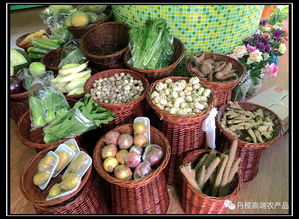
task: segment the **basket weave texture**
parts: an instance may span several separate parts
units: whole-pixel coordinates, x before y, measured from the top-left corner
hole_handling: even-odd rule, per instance
[[[80,48],[82,52],[89,60],[93,62],[96,67],[101,70],[123,68],[123,56],[128,48],[129,36],[128,32],[130,28],[128,25],[116,22],[107,22],[102,24],[98,25],[86,33],[84,35],[81,39]],[[103,53],[100,55],[98,54]]]
[[[267,108],[259,105],[247,102],[238,102],[239,105],[245,110],[253,111],[259,109],[261,109],[266,116],[270,117],[274,124],[275,136],[272,140],[264,143],[252,143],[244,141],[238,139],[238,147],[236,155],[238,157],[242,157],[239,165],[240,169],[240,172],[244,182],[250,181],[257,175],[259,163],[262,152],[262,150],[274,144],[279,141],[282,136],[283,136],[284,130],[282,122],[278,116],[274,112]],[[219,132],[219,150],[224,151],[229,150],[232,142],[236,138],[230,134],[221,126],[221,122],[222,116],[224,112],[229,105],[225,104],[220,106],[216,120],[216,125]]]
[[[96,170],[100,176],[111,184],[111,190],[112,212],[114,214],[164,214],[167,210],[170,202],[164,170],[168,163],[170,156],[170,146],[168,141],[160,131],[151,126],[151,143],[160,145],[163,149],[164,153],[164,157],[162,162],[156,170],[146,177],[136,180],[123,181],[115,178],[103,169],[103,161],[101,157],[101,150],[105,145],[103,136],[97,143],[93,155],[93,162]],[[133,134],[133,129],[132,124],[126,124],[113,129],[121,133],[128,133]]]
[[[128,60],[131,58],[131,54],[130,50],[126,50],[124,57],[124,62],[125,66],[144,75],[149,81],[149,82],[153,82],[159,79],[161,79],[170,76],[177,66],[182,60],[184,57],[184,45],[179,39],[175,38],[174,39],[173,43],[174,47],[174,53],[170,65],[164,68],[155,70],[147,70],[133,67],[132,65],[128,64]]]
[[[101,195],[95,188],[91,179],[92,166],[87,170],[86,174],[82,177],[81,182],[77,190],[70,194],[60,198],[48,201],[45,200],[47,196],[49,191],[54,184],[61,181],[61,177],[64,173],[60,173],[57,177],[51,179],[48,185],[44,190],[40,190],[37,186],[34,185],[32,179],[35,174],[36,169],[39,162],[50,150],[54,151],[57,146],[52,146],[40,152],[31,159],[25,167],[20,178],[20,187],[23,194],[27,200],[31,202],[34,206],[37,213],[42,214],[107,214],[107,209],[105,203],[101,202],[102,198]]]
[[[238,78],[234,80],[223,82],[208,81],[207,79],[203,78],[200,79],[201,83],[207,87],[213,90],[215,95],[215,106],[218,106],[227,102],[231,100],[231,97],[232,89],[241,81],[245,74],[245,72],[244,68],[241,63],[240,63],[234,59],[225,55],[218,54],[214,53],[205,53],[205,57],[208,58],[215,57],[215,61],[222,61],[231,62],[234,70],[235,69],[236,69],[236,73],[238,76]],[[186,69],[190,76],[198,76],[192,72],[191,69],[194,65],[190,60],[186,62]],[[197,54],[198,57],[202,54]]]
[[[63,49],[61,48],[56,49],[52,50],[45,54],[41,60],[41,62],[45,65],[47,69],[52,70],[56,75],[60,69],[58,66],[61,60],[61,57]]]
[[[185,153],[194,149],[199,148],[204,148],[205,138],[205,133],[202,129],[202,124],[204,120],[212,108],[213,106],[213,91],[211,94],[209,101],[209,107],[200,114],[190,115],[175,115],[161,109],[154,105],[150,97],[157,83],[165,81],[167,78],[171,78],[173,82],[174,81],[183,80],[188,80],[188,77],[179,77],[171,76],[166,78],[158,80],[151,84],[146,96],[148,104],[153,110],[159,119],[157,126],[167,138],[170,143],[172,152],[169,166],[166,175],[168,180],[168,184],[172,185],[175,184],[179,184],[180,180],[178,176],[179,166],[182,158],[186,155]]]
[[[144,115],[146,110],[145,105],[146,101],[145,98],[149,84],[146,78],[140,74],[131,70],[125,69],[112,69],[104,71],[97,73],[87,80],[84,86],[84,90],[85,94],[90,93],[90,90],[94,81],[103,78],[111,77],[116,73],[122,73],[130,74],[133,78],[137,80],[141,80],[143,84],[144,90],[142,95],[134,101],[122,104],[108,104],[101,102],[97,100],[94,100],[96,103],[110,111],[115,113],[115,119],[108,124],[102,126],[104,130],[108,131],[116,127],[116,126],[128,123],[132,123],[135,118],[139,117]]]
[[[26,90],[25,92],[14,94],[10,94],[10,103],[9,101],[10,107],[10,117],[17,123],[22,115],[27,111],[29,110],[28,93]]]
[[[193,188],[189,183],[184,175],[182,173],[182,180],[181,202],[183,210],[187,214],[221,214],[225,210],[224,201],[228,200],[232,201],[238,194],[243,186],[243,182],[239,172],[235,176],[230,186],[230,194],[226,196],[222,197],[216,197],[205,195],[207,194],[200,193]],[[202,149],[198,150],[195,150],[189,153],[183,160],[182,165],[186,164],[190,162],[192,163],[200,157],[202,157],[205,153],[209,153],[211,151],[208,149]]]
[[[105,10],[104,12],[107,16],[105,18],[95,22],[82,27],[68,27],[68,29],[72,34],[75,38],[79,39],[82,38],[85,33],[97,26],[101,24],[109,21],[112,20],[113,15],[112,10]]]

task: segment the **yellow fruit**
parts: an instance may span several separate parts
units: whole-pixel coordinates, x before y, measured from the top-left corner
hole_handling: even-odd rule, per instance
[[[33,183],[36,185],[41,185],[45,183],[49,178],[50,176],[50,172],[46,171],[47,172],[43,172],[35,174],[33,178]]]
[[[68,169],[69,169],[70,172],[79,172],[87,163],[88,159],[84,154],[80,154],[76,159],[72,161]]]
[[[38,166],[38,170],[41,172],[48,170],[53,164],[54,162],[55,161],[53,156],[49,155],[45,156],[39,163]]]
[[[67,152],[63,151],[59,152],[57,154],[59,158],[59,161],[56,167],[55,171],[57,171],[61,170],[62,167],[64,167],[64,165],[68,162],[69,158],[69,156]]]
[[[147,127],[145,123],[143,122],[137,122],[133,124],[133,127],[134,133],[139,134],[143,134],[147,131]]]
[[[76,151],[76,145],[74,144],[68,144],[67,146],[73,150]]]
[[[57,196],[61,193],[60,185],[59,184],[55,184],[50,190],[48,194],[48,196],[49,198]]]
[[[68,176],[64,178],[60,185],[60,188],[64,190],[71,190],[76,187],[79,182],[79,180],[78,176],[72,175],[73,176]]]
[[[64,180],[64,179],[72,176],[73,177],[78,177],[78,174],[69,172],[63,174],[61,179]]]
[[[114,168],[119,164],[116,158],[110,157],[109,157],[105,159],[103,165],[104,169],[108,172],[113,172]]]

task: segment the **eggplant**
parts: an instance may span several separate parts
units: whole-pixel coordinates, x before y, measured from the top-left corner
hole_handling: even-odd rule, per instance
[[[18,79],[20,78],[15,77],[11,77],[10,80],[10,93],[13,94],[24,92],[25,90],[22,84],[22,80]]]

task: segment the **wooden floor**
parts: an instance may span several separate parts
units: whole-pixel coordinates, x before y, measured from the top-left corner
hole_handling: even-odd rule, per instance
[[[263,152],[260,162],[258,175],[252,181],[245,183],[243,188],[233,203],[238,207],[234,210],[226,210],[224,214],[288,214],[290,210],[286,209],[285,204],[289,202],[289,134],[287,132],[280,142],[268,148]],[[10,192],[10,207],[7,213],[14,214],[36,214],[32,204],[27,201],[21,192],[19,186],[19,178],[25,164],[36,154],[35,150],[28,147],[21,143],[16,135],[16,125],[13,120],[10,120]],[[16,47],[15,42],[16,38],[22,34],[38,30],[44,27],[39,16],[41,8],[35,8],[18,11],[11,13],[11,47]],[[288,49],[286,54],[280,58],[280,64],[278,77],[265,81],[260,91],[262,91],[276,84],[288,90],[288,81],[289,75],[288,66]],[[171,198],[171,202],[167,214],[184,214],[179,202],[177,188],[169,186],[169,193]],[[257,204],[258,208],[252,209]]]

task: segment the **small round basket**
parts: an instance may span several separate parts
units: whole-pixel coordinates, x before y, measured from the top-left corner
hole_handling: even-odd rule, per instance
[[[95,100],[96,103],[110,111],[115,113],[115,119],[108,124],[101,127],[107,131],[116,127],[116,126],[128,123],[132,123],[135,118],[139,117],[144,115],[146,110],[144,106],[146,102],[145,98],[149,84],[146,78],[140,74],[131,70],[125,69],[112,69],[104,71],[97,73],[87,80],[84,86],[84,90],[85,94],[90,93],[90,90],[94,81],[102,78],[106,78],[112,76],[116,73],[123,73],[130,74],[134,79],[142,81],[144,89],[143,94],[138,98],[131,102],[126,103],[122,104],[108,104]]]
[[[103,70],[112,69],[123,68],[123,56],[125,52],[128,48],[129,38],[128,32],[130,28],[128,25],[116,22],[108,22],[98,25],[86,33],[84,35],[81,39],[80,46],[82,52],[87,56],[90,61],[92,61],[97,68]]]
[[[27,33],[23,35],[18,38],[17,37],[16,44],[17,46],[25,50],[26,53],[27,51],[27,50],[30,46],[31,45],[27,46],[29,45],[25,46],[23,46],[22,47],[21,42],[29,35],[33,33]]]
[[[230,186],[230,194],[226,196],[222,197],[217,197],[209,196],[203,193],[196,191],[188,181],[182,173],[182,180],[181,201],[183,210],[187,214],[221,214],[226,208],[224,204],[227,201],[231,201],[238,195],[241,190],[243,186],[243,181],[238,171],[235,176]],[[201,157],[205,154],[211,151],[207,149],[201,149],[199,150],[195,150],[191,152],[183,159],[182,164],[183,165],[191,162],[191,164],[200,157]]]
[[[106,145],[103,137],[98,141],[94,149],[93,158],[93,163],[96,170],[102,178],[110,183],[111,190],[112,212],[114,214],[165,214],[168,208],[170,202],[164,171],[168,163],[170,156],[170,146],[168,141],[160,131],[151,126],[151,143],[160,145],[163,149],[164,153],[164,157],[162,162],[156,170],[146,177],[136,180],[131,180],[125,181],[117,179],[104,170],[103,165],[103,161],[101,157],[101,149]],[[133,134],[133,129],[132,124],[125,124],[112,130],[122,133],[128,133]]]
[[[264,149],[278,142],[283,135],[284,131],[283,124],[278,115],[269,109],[259,105],[247,102],[238,102],[239,105],[245,110],[253,111],[259,109],[263,111],[264,115],[270,117],[274,124],[275,136],[272,140],[264,143],[252,143],[248,142],[238,139],[238,148],[236,156],[241,157],[241,160],[239,165],[240,169],[240,172],[244,182],[250,181],[257,175],[260,158],[263,150]],[[221,122],[222,116],[224,112],[229,105],[224,103],[219,109],[218,114],[216,118],[216,124],[219,131],[219,146],[220,144],[219,150],[224,151],[229,150],[231,144],[235,138],[222,127]]]
[[[234,59],[225,55],[213,53],[205,53],[205,57],[208,58],[215,57],[215,61],[222,61],[231,62],[234,70],[235,69],[236,69],[236,73],[238,76],[238,78],[234,80],[229,81],[221,82],[210,81],[204,78],[201,78],[200,80],[202,84],[211,89],[212,89],[215,95],[215,106],[218,106],[231,100],[232,89],[240,82],[245,75],[246,72],[245,72],[244,68],[241,63],[240,63]],[[190,76],[198,76],[192,72],[191,69],[193,66],[192,60],[191,62],[190,60],[186,62],[186,69]],[[197,54],[198,57],[202,54]]]
[[[153,110],[159,119],[157,126],[167,138],[170,142],[172,153],[169,166],[167,169],[166,174],[168,180],[168,184],[172,185],[181,183],[178,176],[179,166],[183,157],[190,151],[197,148],[204,148],[205,138],[205,133],[202,128],[202,124],[204,120],[212,108],[214,104],[214,96],[212,91],[209,101],[209,107],[199,114],[189,115],[180,115],[170,114],[169,112],[162,110],[153,103],[150,96],[158,82],[162,82],[169,78],[173,81],[184,80],[188,80],[188,77],[183,77],[171,76],[166,78],[158,80],[151,84],[150,88],[148,90],[146,98],[149,105]]]
[[[104,12],[107,16],[105,18],[95,22],[82,27],[68,27],[68,29],[72,34],[75,38],[79,39],[82,38],[85,33],[97,26],[101,24],[109,21],[112,20],[113,15],[112,10],[105,10]]]
[[[10,94],[9,108],[10,110],[10,117],[17,123],[22,115],[27,111],[29,110],[28,93],[28,91],[24,91],[26,92],[23,92],[15,94]]]
[[[45,65],[48,70],[52,70],[56,75],[60,69],[58,66],[61,60],[61,57],[63,49],[61,48],[59,48],[57,49],[52,50],[45,54],[41,60],[41,62]]]
[[[164,68],[155,70],[149,70],[136,68],[129,64],[128,65],[128,61],[131,57],[131,53],[129,49],[125,52],[124,58],[124,62],[126,66],[126,67],[142,74],[148,79],[150,83],[162,78],[164,78],[170,76],[177,66],[182,60],[184,57],[184,45],[179,39],[175,38],[174,39],[173,43],[174,47],[174,53],[170,65]]]
[[[70,194],[60,198],[47,201],[46,200],[49,191],[53,185],[61,181],[62,172],[56,177],[51,179],[48,185],[44,190],[40,190],[37,186],[34,185],[32,179],[36,172],[37,167],[40,160],[50,151],[54,151],[57,146],[52,146],[40,152],[31,159],[25,167],[20,178],[20,187],[23,194],[28,201],[32,203],[35,209],[38,214],[107,214],[107,208],[105,204],[102,200],[102,195],[96,189],[92,181],[92,166],[88,169],[84,176],[82,177],[81,182],[77,190]]]

